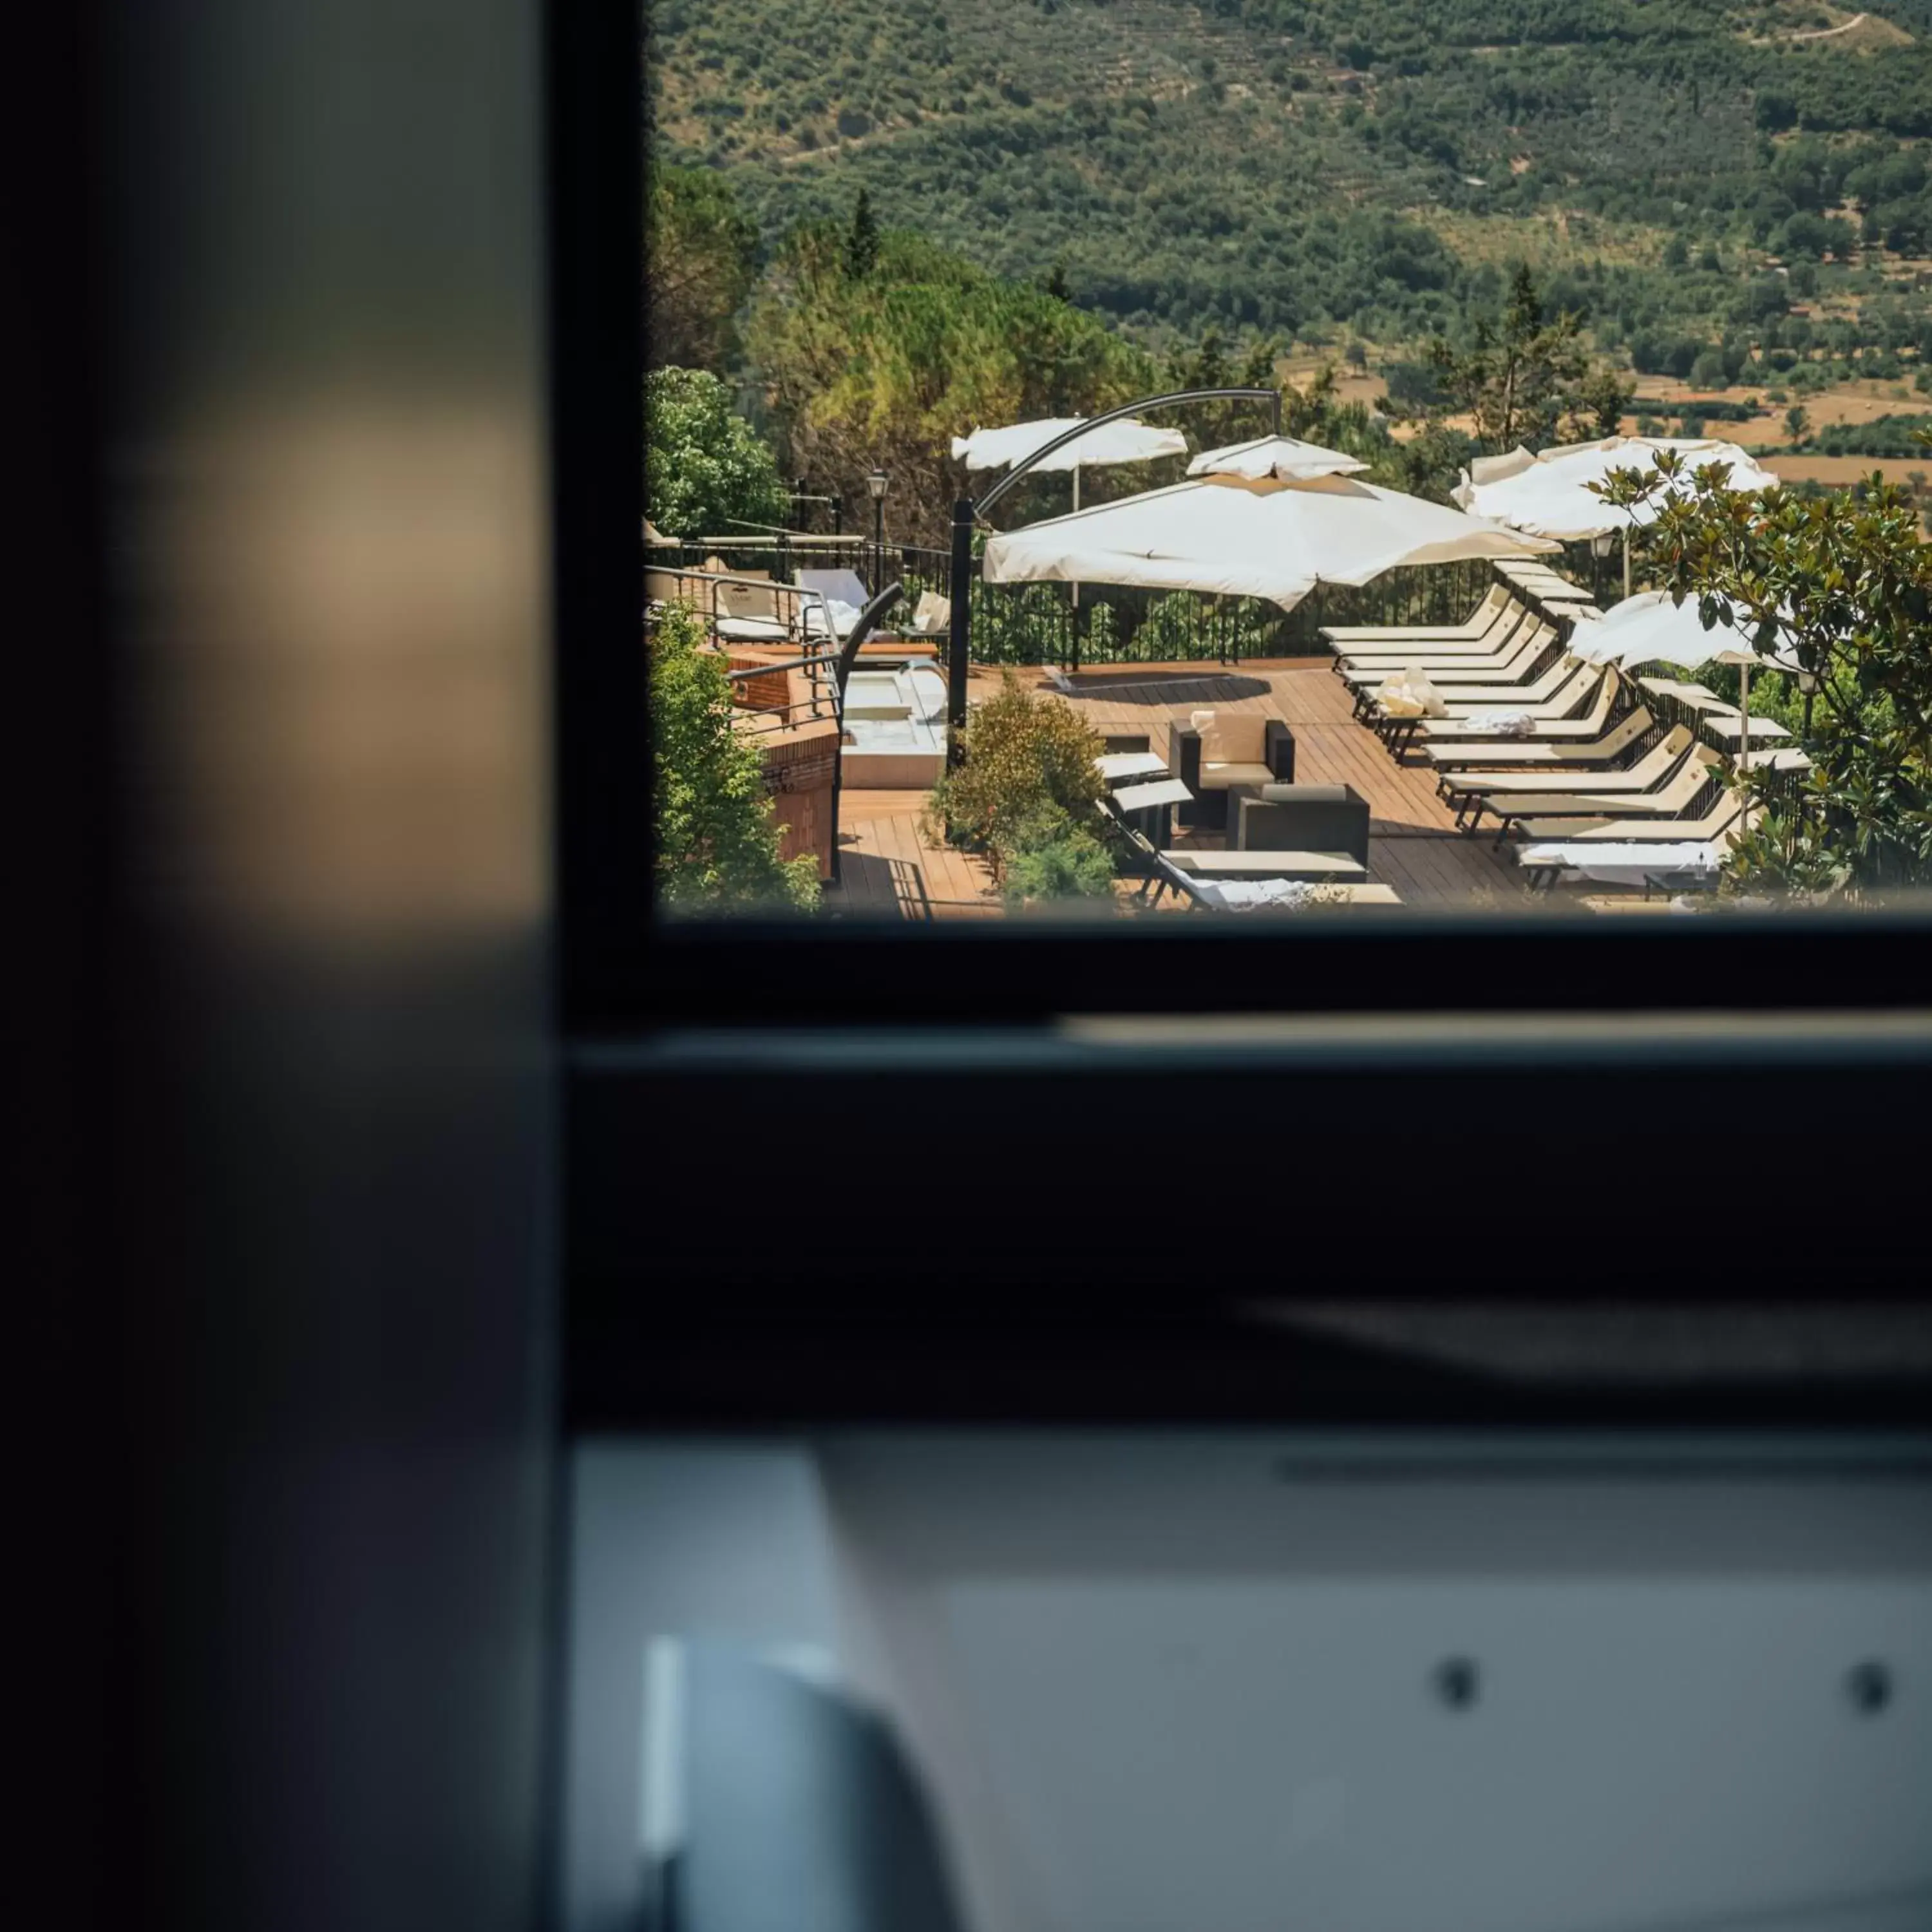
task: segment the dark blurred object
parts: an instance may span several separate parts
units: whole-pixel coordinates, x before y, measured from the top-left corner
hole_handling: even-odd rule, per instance
[[[523,1928],[536,1916],[542,1877],[552,1292],[550,780],[539,10],[530,1],[163,4],[33,11],[22,48],[55,136],[16,162],[30,258],[8,278],[31,351],[14,364],[30,512],[10,532],[10,586],[26,586],[10,696],[18,953],[33,978],[9,1005],[22,1042],[34,1212],[4,1271],[33,1313],[20,1376],[49,1409],[34,1448],[60,1499],[29,1591],[44,1616],[27,1762],[56,1823],[32,1854],[60,1886],[52,1922],[258,1928]]]
[[[646,1932],[960,1932],[931,1807],[886,1718],[861,1708],[836,1684],[814,1682],[782,1664],[724,1643],[668,1645],[678,1684],[672,1732],[649,1755],[674,1792],[646,1792],[646,1805],[674,1816],[676,1836],[662,1846]],[[653,1688],[663,1686],[672,1671],[659,1670]]]

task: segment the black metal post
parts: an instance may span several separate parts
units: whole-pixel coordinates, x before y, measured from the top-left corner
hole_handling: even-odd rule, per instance
[[[970,499],[962,496],[956,500],[952,517],[948,674],[949,705],[948,764],[956,766],[960,760],[968,710],[968,682],[972,576],[972,541],[974,506]]]
[[[842,494],[835,492],[831,496],[832,520],[832,533],[836,538],[842,535]]]
[[[874,511],[874,562],[872,589],[874,596],[883,586],[883,497],[875,494],[873,500]]]
[[[957,764],[961,754],[961,739],[966,718],[971,576],[971,538],[975,514],[989,509],[1044,458],[1101,426],[1150,409],[1197,401],[1241,400],[1264,401],[1270,406],[1273,434],[1280,434],[1282,400],[1279,388],[1222,387],[1172,392],[1144,398],[1086,418],[1031,452],[990,489],[977,505],[965,496],[956,500],[953,514],[950,629],[949,646],[949,764]]]

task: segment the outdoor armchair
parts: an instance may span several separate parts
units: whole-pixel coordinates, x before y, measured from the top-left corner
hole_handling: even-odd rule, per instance
[[[1194,795],[1193,803],[1178,808],[1179,823],[1208,830],[1226,828],[1229,788],[1292,782],[1294,770],[1294,740],[1286,722],[1258,712],[1214,712],[1171,721],[1167,768]]]
[[[1369,860],[1370,807],[1354,787],[1346,784],[1271,784],[1230,796],[1228,833],[1230,849],[1243,852],[1295,852],[1344,854],[1365,868]]]

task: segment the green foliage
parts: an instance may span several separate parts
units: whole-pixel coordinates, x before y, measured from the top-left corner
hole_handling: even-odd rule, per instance
[[[860,280],[871,274],[878,261],[880,235],[868,190],[861,188],[845,243],[844,268],[848,280]]]
[[[1886,415],[1864,423],[1828,424],[1818,430],[1810,445],[1820,454],[1909,458],[1922,454],[1925,447],[1924,439],[1928,430],[1932,430],[1932,415]]]
[[[758,233],[728,180],[713,172],[660,164],[646,166],[644,291],[650,364],[724,372],[735,360],[738,346],[732,322],[752,287]]]
[[[1542,265],[1578,278],[1552,305],[1578,310],[1604,350],[1643,327],[1716,337],[1770,250],[1828,277],[1853,272],[1861,238],[1914,243],[1932,209],[1916,145],[1932,134],[1932,20],[1887,7],[1916,38],[1860,52],[1849,43],[1794,41],[1799,20],[1776,0],[1218,0],[1200,8],[1177,0],[1064,0],[1018,9],[1007,0],[955,0],[940,14],[886,0],[742,0],[730,8],[661,0],[653,8],[656,124],[666,152],[726,171],[770,236],[803,218],[847,218],[862,185],[886,223],[910,221],[989,270],[1030,278],[1060,257],[1073,299],[1158,345],[1203,332],[1413,344],[1450,331],[1462,308],[1500,303],[1495,255],[1532,224],[1547,241]]]
[[[1504,452],[1520,444],[1538,446],[1556,442],[1559,422],[1568,410],[1594,416],[1605,394],[1600,382],[1593,383],[1588,398],[1579,390],[1590,368],[1579,340],[1580,324],[1574,313],[1546,316],[1534,276],[1526,265],[1517,265],[1500,324],[1486,315],[1478,317],[1470,348],[1460,352],[1438,336],[1427,351],[1440,389],[1455,409],[1471,418],[1477,440],[1490,452]]]
[[[772,453],[744,420],[734,412],[726,385],[706,371],[661,368],[646,373],[644,388],[646,513],[662,535],[681,538],[728,534],[734,521],[774,525],[784,522],[789,503]]]
[[[974,706],[964,731],[960,764],[944,774],[931,795],[929,818],[954,842],[985,854],[997,879],[1004,880],[1016,856],[1038,843],[1063,845],[1070,843],[1072,828],[1092,819],[1104,787],[1094,761],[1102,751],[1102,741],[1069,706],[1057,699],[1035,698],[1008,671],[998,694]],[[1044,813],[1058,813],[1068,824],[1064,835]],[[1062,856],[1076,875],[1080,869],[1077,854]]]
[[[1154,379],[1148,357],[1033,280],[1010,281],[988,274],[913,233],[885,230],[870,274],[854,277],[848,236],[820,224],[800,227],[786,240],[750,315],[748,341],[794,472],[862,499],[866,473],[883,466],[894,479],[888,512],[897,535],[929,544],[942,544],[958,476],[950,455],[951,440],[975,426],[1095,412],[1146,392]]]
[[[655,883],[659,904],[675,912],[720,915],[781,908],[810,909],[818,901],[817,862],[810,855],[784,862],[758,748],[733,726],[734,708],[724,658],[704,646],[704,626],[686,608],[673,604],[646,630],[656,839]]]
[[[1780,488],[1756,497],[1725,490],[1714,467],[1694,473],[1666,452],[1649,472],[1614,476],[1605,495],[1626,501],[1643,492],[1658,508],[1646,548],[1660,582],[1702,598],[1706,623],[1730,619],[1717,600],[1731,599],[1759,651],[1780,644],[1820,682],[1806,748],[1815,764],[1807,805],[1823,842],[1847,862],[1854,882],[1868,886],[1932,878],[1932,548],[1922,541],[1916,508],[1905,491],[1876,485],[1860,499],[1841,492],[1810,499]]]
[[[1114,860],[1096,834],[1057,805],[1048,805],[1027,814],[1012,829],[1002,884],[1009,904],[1089,899],[1113,902]]]
[[[1729,857],[1721,888],[1727,896],[1748,896],[1802,902],[1826,901],[1844,890],[1852,881],[1853,868],[1829,831],[1824,814],[1780,809],[1766,805],[1750,814],[1747,830],[1736,839]]]

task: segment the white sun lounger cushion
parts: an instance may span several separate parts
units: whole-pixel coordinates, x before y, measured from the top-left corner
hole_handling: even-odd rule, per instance
[[[1196,878],[1193,881],[1196,891],[1209,904],[1229,910],[1242,910],[1262,905],[1296,908],[1304,906],[1315,896],[1315,886],[1305,882],[1276,879],[1213,880]]]

